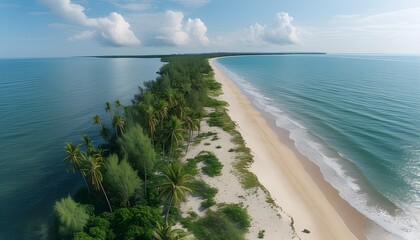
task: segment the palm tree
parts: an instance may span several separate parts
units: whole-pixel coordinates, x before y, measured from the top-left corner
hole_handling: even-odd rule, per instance
[[[153,233],[154,239],[159,240],[177,240],[184,239],[184,238],[186,234],[182,229],[172,229],[172,225],[167,222],[169,221],[164,221],[166,222],[162,225],[158,222],[156,222],[156,226],[154,231]]]
[[[84,135],[82,138],[83,141],[85,145],[87,154],[89,157],[94,151],[94,149],[92,141],[89,137],[88,135]]]
[[[114,112],[113,122],[113,126],[114,126],[116,133],[117,138],[118,137],[118,133],[119,131],[121,135],[122,134],[124,130],[125,120],[123,117],[116,112]]]
[[[112,122],[112,108],[111,104],[107,101],[105,104],[105,111],[109,113],[110,119]]]
[[[109,129],[104,126],[106,125],[102,125],[101,129],[100,130],[100,134],[106,143],[107,143],[110,135]]]
[[[124,109],[124,105],[122,104],[120,100],[116,99],[118,100],[115,100],[115,107],[118,113],[119,113],[119,109],[122,108],[120,109]]]
[[[102,122],[102,120],[100,116],[99,115],[95,115],[93,118],[93,124],[96,125],[100,125]]]
[[[190,109],[186,104],[185,98],[182,96],[180,96],[178,100],[177,98],[176,106],[174,106],[176,114],[177,115],[179,119],[184,120],[184,119],[186,115],[190,110]]]
[[[169,108],[171,108],[175,106],[176,106],[177,102],[174,92],[175,91],[171,88],[169,88],[165,90],[165,95],[166,99],[169,104]]]
[[[84,167],[82,169],[84,173],[89,179],[94,189],[98,191],[102,190],[103,193],[107,202],[110,212],[112,212],[112,208],[107,195],[102,185],[103,177],[101,170],[101,169],[103,165],[103,158],[98,156],[94,157],[93,156],[89,156]]]
[[[124,107],[123,106],[123,105],[120,100],[116,99],[118,100],[115,100],[115,104],[116,108]]]
[[[198,112],[195,112],[193,115],[193,121],[194,129],[197,130],[198,135],[199,134],[201,129],[201,125],[200,125],[202,117],[202,113]]]
[[[167,165],[163,167],[162,174],[163,178],[159,186],[161,191],[161,197],[162,197],[168,200],[167,213],[166,211],[165,220],[167,220],[170,210],[171,206],[174,205],[176,206],[186,199],[186,193],[192,190],[186,186],[190,180],[190,175],[186,173],[183,169],[183,165],[179,162],[172,162]]]
[[[160,100],[157,104],[157,112],[158,118],[160,122],[161,126],[162,129],[163,127],[163,123],[164,119],[168,116],[168,103],[166,101],[162,100]]]
[[[81,145],[74,146],[71,142],[67,142],[66,144],[65,142],[65,148],[67,155],[64,159],[64,163],[71,164],[73,173],[77,170],[79,170],[81,174],[86,185],[87,189],[90,195],[90,189],[85,177],[85,176],[82,170],[83,165],[86,160],[86,158],[80,149]]]
[[[140,110],[143,122],[143,126],[146,127],[149,133],[149,135],[152,140],[153,143],[154,141],[154,134],[156,130],[156,126],[158,122],[157,115],[157,111],[152,107],[154,106],[143,104],[145,103],[140,103],[138,106]]]
[[[187,115],[184,119],[184,123],[186,127],[187,131],[187,145],[185,154],[186,152],[187,154],[191,140],[192,139],[194,130],[198,130],[197,120],[195,119],[193,115]]]
[[[183,133],[184,131],[181,120],[176,117],[177,116],[172,116],[169,123],[169,127],[167,130],[168,137],[170,141],[170,145],[171,153],[178,147],[180,141],[183,140]]]

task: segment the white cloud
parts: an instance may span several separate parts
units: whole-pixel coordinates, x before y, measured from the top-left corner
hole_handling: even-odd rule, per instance
[[[284,12],[276,13],[274,24],[268,25],[256,23],[246,28],[223,35],[217,36],[211,39],[211,44],[220,49],[227,49],[226,51],[232,51],[228,49],[234,49],[241,51],[241,49],[252,49],[256,51],[259,49],[268,47],[271,49],[278,49],[279,46],[301,45],[303,36],[310,35],[301,28],[299,28],[292,23],[293,18]]]
[[[110,13],[109,15],[105,17],[91,18],[87,17],[84,11],[84,7],[78,4],[71,3],[70,0],[39,0],[46,5],[56,14],[72,23],[82,27],[88,28],[89,30],[75,35],[71,38],[72,40],[95,39],[106,45],[117,46],[131,46],[140,44],[140,42],[130,28],[130,24],[125,20],[123,16],[115,12]]]
[[[184,20],[184,15],[182,12],[172,11],[166,11],[165,13],[137,15],[135,18],[137,23],[137,28],[143,37],[142,40],[143,44],[147,46],[179,46],[183,47],[188,46],[188,47],[203,46],[209,44],[209,40],[207,36],[207,28],[203,22],[198,18]]]
[[[273,44],[278,45],[297,44],[301,43],[299,36],[299,32],[297,28],[292,24],[293,18],[289,14],[284,12],[276,13],[275,24],[276,25],[272,26],[262,25],[258,23],[252,25],[247,29],[245,31],[248,35],[250,42],[256,44]]]
[[[211,1],[209,0],[173,0],[171,1],[177,2],[182,5],[186,7],[201,7],[206,5]]]
[[[110,3],[120,8],[132,11],[141,11],[146,10],[152,7],[153,0],[127,0],[123,1],[115,0],[110,0]]]
[[[80,33],[69,38],[69,40],[74,41],[90,39],[94,36],[95,32],[93,31],[84,31]]]

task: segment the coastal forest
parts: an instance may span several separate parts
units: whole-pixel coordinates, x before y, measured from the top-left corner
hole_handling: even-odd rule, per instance
[[[212,70],[205,55],[165,56],[162,61],[167,62],[158,72],[157,79],[145,82],[134,97],[130,105],[124,105],[118,100],[104,103],[104,113],[92,116],[93,128],[97,128],[103,139],[102,144],[95,144],[87,134],[77,143],[65,143],[66,156],[64,160],[67,168],[84,180],[84,186],[73,195],[56,200],[53,211],[53,217],[50,229],[52,239],[74,239],[78,240],[107,239],[243,239],[250,224],[249,216],[245,208],[238,204],[226,204],[213,210],[207,209],[216,204],[213,198],[218,190],[193,177],[199,174],[196,163],[205,162],[207,166],[202,170],[210,176],[220,174],[221,164],[213,154],[206,153],[186,162],[183,157],[195,141],[208,133],[200,133],[200,122],[207,116],[206,107],[213,107],[223,104],[209,96],[220,91],[221,87],[214,79]],[[192,213],[187,217],[181,216],[180,205],[190,195],[198,196],[205,200],[201,207],[207,210],[205,215],[200,217]]]

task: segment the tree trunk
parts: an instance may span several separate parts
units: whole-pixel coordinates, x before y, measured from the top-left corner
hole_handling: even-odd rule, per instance
[[[86,180],[86,179],[82,170],[80,169],[79,169],[83,179],[87,188],[89,196],[90,196],[91,192],[90,193],[90,188],[87,181]]]
[[[147,176],[146,165],[146,161],[144,161],[144,192],[146,200],[147,200]]]
[[[186,150],[184,156],[186,155],[189,149],[189,146],[191,141],[192,135],[192,131],[190,130],[189,129],[187,134],[188,136],[187,141],[187,145]]]
[[[173,199],[174,194],[172,192],[171,196],[167,211],[165,215],[165,220],[167,223],[167,219],[169,214]]]
[[[100,186],[103,192],[105,197],[111,213],[112,213],[112,208],[106,193],[104,189],[102,184],[100,182]]]

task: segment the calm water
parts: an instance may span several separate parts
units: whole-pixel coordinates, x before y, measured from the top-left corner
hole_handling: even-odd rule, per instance
[[[62,161],[65,155],[64,143],[68,141],[78,142],[84,133],[88,133],[97,144],[101,141],[97,134],[98,126],[92,126],[92,117],[96,114],[102,115],[104,120],[109,120],[104,111],[104,102],[118,99],[127,105],[145,80],[153,80],[156,76],[156,72],[162,65],[159,59],[107,59],[85,58],[62,58],[60,59],[0,59],[0,221],[0,239],[7,240],[36,239],[36,232],[45,228],[55,200],[72,193],[83,183],[79,175],[66,172],[66,168]]]
[[[219,65],[269,118],[275,119],[278,127],[288,130],[297,148],[302,154],[307,156],[320,167],[325,179],[338,189],[343,198],[374,222],[391,233],[398,239],[420,239],[420,60],[419,56],[390,56],[308,55],[294,56],[255,56],[222,58],[217,60]]]

